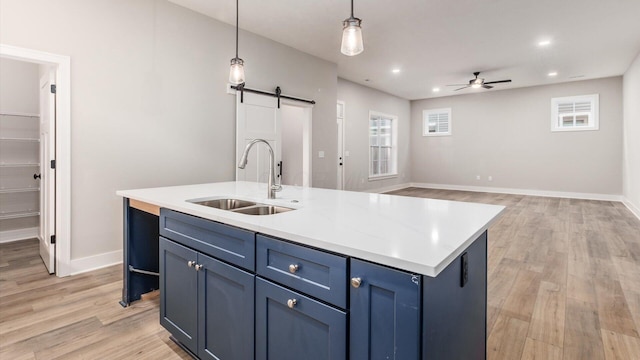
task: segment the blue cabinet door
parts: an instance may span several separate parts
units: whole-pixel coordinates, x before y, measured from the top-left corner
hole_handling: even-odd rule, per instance
[[[172,335],[193,353],[197,353],[197,326],[198,322],[197,295],[197,273],[193,267],[197,259],[197,253],[192,250],[161,237],[159,240],[160,262],[160,322]],[[190,261],[194,262],[189,266]]]
[[[256,359],[265,360],[337,360],[346,359],[346,313],[342,311],[258,277],[256,281]]]
[[[198,327],[199,345],[198,356],[202,359],[231,360],[238,359],[249,360],[254,358],[254,292],[255,276],[232,266],[202,254],[198,254],[198,265],[199,299],[198,303],[199,323]]]
[[[351,259],[351,271],[352,285],[350,289],[351,302],[350,311],[350,360],[371,359],[386,359],[409,360],[420,358],[420,345],[421,337],[420,326],[421,288],[419,276],[363,261]]]

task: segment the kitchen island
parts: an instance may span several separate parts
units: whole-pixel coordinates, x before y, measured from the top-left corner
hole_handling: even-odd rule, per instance
[[[181,345],[200,358],[272,359],[305,358],[351,359],[384,358],[407,359],[486,358],[486,263],[487,229],[504,208],[500,206],[365,193],[285,186],[276,199],[266,199],[266,184],[243,182],[226,182],[185,186],[119,191],[124,200],[124,277],[122,305],[126,306],[146,291],[161,288],[161,322]],[[274,215],[250,215],[213,208],[193,203],[213,198],[231,198],[295,209]]]

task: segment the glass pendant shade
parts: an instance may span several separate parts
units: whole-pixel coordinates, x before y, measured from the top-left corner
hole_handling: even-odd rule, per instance
[[[359,54],[363,52],[364,48],[363,43],[361,25],[361,20],[357,18],[347,18],[343,23],[343,32],[341,48],[341,52],[345,55],[350,56],[354,56]]]
[[[235,85],[241,84],[245,82],[244,65],[244,61],[238,57],[231,59],[230,73],[229,78],[229,82]]]

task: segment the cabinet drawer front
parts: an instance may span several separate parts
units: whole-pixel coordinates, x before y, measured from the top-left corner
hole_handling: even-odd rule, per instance
[[[347,297],[347,287],[346,258],[286,242],[257,234],[256,257],[258,274],[287,286],[346,309]],[[297,266],[294,272],[291,266]]]
[[[255,233],[227,225],[162,208],[160,212],[160,234],[166,237],[209,255],[250,270],[255,270]]]
[[[346,313],[305,296],[260,278],[256,278],[256,359],[301,360],[337,360],[346,359]],[[288,300],[295,300],[295,304],[290,309]]]

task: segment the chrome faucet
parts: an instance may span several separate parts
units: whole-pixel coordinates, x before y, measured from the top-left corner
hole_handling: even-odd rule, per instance
[[[267,146],[269,153],[270,158],[269,167],[268,190],[268,199],[275,199],[275,193],[282,190],[281,184],[276,184],[275,179],[275,158],[272,147],[270,145],[266,140],[260,139],[255,139],[250,142],[246,146],[240,160],[238,164],[238,168],[244,169],[247,163],[248,154],[250,150],[253,145],[259,142],[263,143]]]

